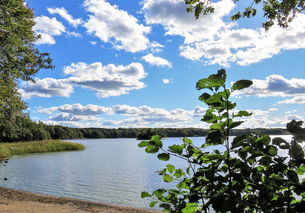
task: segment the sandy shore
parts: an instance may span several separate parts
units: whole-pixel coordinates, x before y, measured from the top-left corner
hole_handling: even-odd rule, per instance
[[[0,187],[0,212],[3,213],[89,213],[87,212],[93,213],[97,212],[102,213],[156,213],[157,211],[135,208],[106,204],[101,203],[84,201],[75,199],[65,198],[44,195],[10,189]]]

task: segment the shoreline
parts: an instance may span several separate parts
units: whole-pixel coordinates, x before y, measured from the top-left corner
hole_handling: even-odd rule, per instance
[[[52,196],[40,194],[18,190],[8,188],[0,187],[0,208],[2,212],[11,213],[17,212],[22,213],[28,213],[32,212],[37,213],[43,212],[46,213],[56,212],[57,213],[86,213],[88,212],[93,213],[97,212],[102,213],[156,213],[159,211],[153,210],[122,206],[111,204],[102,203],[82,200],[78,199]]]

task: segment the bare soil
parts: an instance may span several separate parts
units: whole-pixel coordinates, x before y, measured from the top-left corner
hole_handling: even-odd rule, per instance
[[[0,212],[3,213],[89,213],[87,212],[94,213],[157,213],[157,211],[150,210],[137,208],[127,207],[115,205],[92,202],[75,199],[58,197],[38,194],[0,187]]]

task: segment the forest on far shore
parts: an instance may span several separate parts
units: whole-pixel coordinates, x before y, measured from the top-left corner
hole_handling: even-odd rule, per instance
[[[26,117],[20,117],[15,128],[10,127],[7,131],[0,131],[0,142],[32,141],[36,140],[55,139],[62,139],[103,138],[129,138],[148,139],[149,136],[154,135],[159,135],[163,137],[187,137],[206,136],[208,133],[208,129],[194,128],[74,128],[56,125],[47,125],[41,122],[35,122]],[[272,128],[268,129],[262,128],[257,128],[255,129],[236,129],[232,130],[231,135],[237,135],[251,133],[255,133],[273,135],[278,135],[289,134],[286,129],[278,128]],[[5,125],[1,127],[5,130]]]

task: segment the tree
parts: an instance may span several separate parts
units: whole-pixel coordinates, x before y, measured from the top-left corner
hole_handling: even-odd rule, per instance
[[[0,90],[0,134],[2,134],[3,138],[15,138],[14,133],[19,124],[15,122],[18,116],[22,116],[22,112],[26,107],[25,103],[21,100],[17,85],[17,80],[34,81],[33,76],[41,69],[49,69],[53,67],[48,53],[41,53],[35,46],[35,41],[40,37],[33,32],[34,20],[33,11],[27,6],[23,0],[0,0]]]
[[[35,74],[41,69],[45,68],[46,69],[52,68],[51,59],[48,53],[42,53],[34,46],[34,42],[40,37],[34,33],[32,28],[35,24],[32,10],[27,6],[23,0],[0,0],[0,75],[8,79],[13,80],[19,78],[23,80],[33,80],[32,77]]]
[[[262,24],[265,29],[268,29],[275,24],[277,24],[282,27],[287,27],[297,14],[305,10],[305,0],[253,0],[251,4],[242,11],[238,12],[231,17],[232,20],[237,20],[243,17],[249,18],[256,16],[257,12],[255,5],[262,8],[264,15],[268,20]],[[206,15],[214,12],[214,8],[211,3],[213,2],[209,0],[199,1],[201,0],[185,0],[185,4],[188,5],[187,12],[194,12],[195,17],[198,19],[201,14]],[[235,0],[236,3],[239,0]]]
[[[189,138],[184,138],[181,144],[174,144],[165,149],[160,136],[154,136],[148,141],[143,141],[137,146],[144,147],[147,153],[156,153],[159,160],[167,161],[172,157],[177,157],[186,161],[188,166],[184,168],[177,168],[173,165],[169,164],[159,173],[165,182],[177,182],[175,189],[158,189],[152,193],[142,192],[142,198],[151,197],[155,199],[149,204],[153,208],[157,203],[166,212],[183,212],[187,213],[198,212],[211,212],[212,208],[215,212],[247,213],[259,213],[268,212],[272,213],[283,212],[304,212],[305,200],[305,166],[304,151],[301,146],[302,141],[305,140],[305,129],[301,127],[303,122],[293,121],[287,125],[287,129],[293,135],[293,139],[290,143],[281,138],[270,139],[269,135],[248,133],[237,136],[232,140],[230,138],[232,130],[242,124],[242,117],[252,116],[246,111],[236,111],[236,104],[229,100],[233,92],[249,87],[253,81],[243,80],[235,82],[229,90],[226,85],[226,71],[222,69],[216,73],[198,81],[196,86],[197,90],[206,90],[198,99],[209,107],[201,120],[210,124],[209,131],[204,143],[198,147]],[[288,153],[284,155],[279,153]]]
[[[3,141],[13,141],[18,138],[17,134],[18,130],[18,124],[19,126],[18,118],[23,116],[21,115],[23,115],[22,111],[26,109],[26,105],[25,104],[21,99],[20,95],[18,93],[16,85],[12,80],[7,81],[6,78],[2,78],[2,76],[0,76],[0,142]]]

